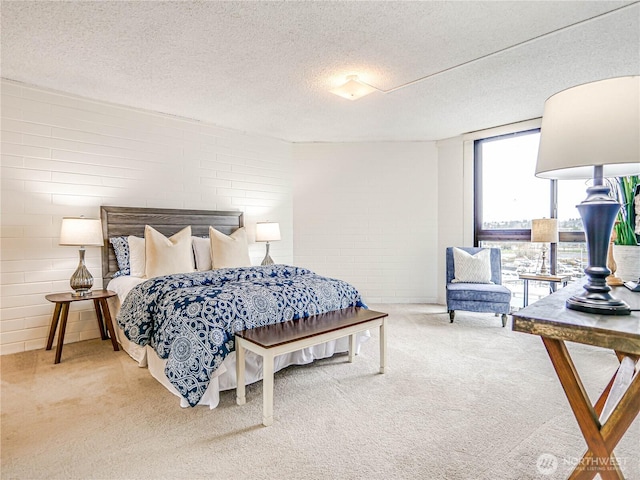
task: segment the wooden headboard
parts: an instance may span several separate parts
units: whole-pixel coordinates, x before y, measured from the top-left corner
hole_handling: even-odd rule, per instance
[[[113,247],[108,240],[112,237],[134,235],[140,237],[144,236],[145,225],[149,225],[168,237],[190,224],[194,236],[209,236],[208,228],[211,226],[228,235],[243,225],[243,213],[238,211],[226,211],[192,210],[130,207],[102,206],[101,211],[104,245],[102,249],[102,262],[103,288],[106,288],[107,284],[118,268]]]

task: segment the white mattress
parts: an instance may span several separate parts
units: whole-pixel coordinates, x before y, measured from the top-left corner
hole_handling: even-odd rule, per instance
[[[189,407],[188,403],[168,380],[164,372],[166,360],[160,358],[151,347],[142,347],[128,340],[121,329],[116,325],[117,340],[122,347],[140,367],[148,367],[149,371],[153,377],[172,393],[180,398],[180,406]],[[348,337],[310,347],[276,357],[274,363],[274,370],[278,371],[290,365],[301,365],[310,363],[317,359],[326,358],[335,354],[348,351]],[[236,388],[235,352],[231,352],[214,374],[208,388],[197,405],[206,405],[213,409],[219,404],[219,392]],[[128,276],[122,276],[111,280],[106,288],[118,294],[110,300],[110,308],[114,321],[124,300],[131,289],[147,279]],[[246,360],[246,384],[250,384],[262,379],[262,358],[252,352],[247,351],[245,356]],[[356,353],[358,353],[362,343],[368,340],[371,334],[367,331],[356,335]]]

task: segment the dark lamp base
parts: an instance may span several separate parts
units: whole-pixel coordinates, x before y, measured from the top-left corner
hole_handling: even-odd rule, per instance
[[[591,298],[587,295],[578,295],[570,298],[566,301],[566,307],[569,309],[590,313],[606,315],[629,315],[631,311],[630,307],[625,302],[614,298],[604,299],[595,299]]]
[[[609,196],[610,190],[608,186],[603,183],[602,172],[602,166],[594,166],[594,185],[587,188],[587,198],[576,207],[581,216],[585,233],[589,262],[585,272],[587,279],[583,293],[572,297],[566,301],[566,307],[573,310],[604,315],[630,315],[631,309],[624,301],[616,299],[609,293],[612,289],[607,285],[606,278],[612,273],[607,266],[608,252],[611,234],[615,219],[620,207],[616,200]]]

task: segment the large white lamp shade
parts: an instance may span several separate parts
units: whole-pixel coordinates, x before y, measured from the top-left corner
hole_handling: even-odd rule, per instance
[[[541,135],[535,175],[542,178],[559,179],[586,179],[593,178],[593,166],[602,166],[604,177],[615,177],[640,174],[640,76],[616,78],[580,85],[560,92],[552,96],[545,102],[541,130]]]
[[[552,96],[545,102],[536,172],[537,177],[556,179],[582,179],[593,178],[593,185],[587,189],[587,198],[577,207],[583,222],[587,245],[589,264],[585,270],[587,281],[584,292],[567,300],[567,308],[592,313],[615,315],[626,315],[630,313],[629,305],[611,296],[606,280],[610,272],[606,265],[609,240],[614,221],[620,206],[609,194],[611,189],[604,183],[604,176],[612,177],[640,174],[640,76],[631,76],[603,80],[581,85],[564,90]]]

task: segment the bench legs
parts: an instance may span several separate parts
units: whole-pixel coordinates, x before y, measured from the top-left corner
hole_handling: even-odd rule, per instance
[[[265,352],[261,354],[263,361],[263,426],[269,426],[273,424],[273,402],[274,380],[274,355],[269,352]],[[236,337],[236,378],[237,382],[236,395],[236,401],[237,405],[244,405],[246,401],[245,370],[245,351],[246,345],[243,339]]]
[[[273,424],[274,368],[274,357],[283,352],[273,351],[261,348],[236,335],[236,377],[237,381],[236,396],[237,405],[243,405],[246,403],[245,370],[245,349],[248,349],[263,357],[263,426],[269,426]],[[386,334],[386,317],[381,319],[379,327],[380,345],[380,373],[385,373],[387,361]],[[348,334],[349,348],[349,362],[353,362],[356,349],[356,333]]]
[[[270,352],[263,356],[263,426],[269,426],[273,424],[273,404],[274,382],[274,357]]]
[[[385,373],[385,369],[387,361],[386,340],[386,318],[383,318],[380,325],[379,329],[380,353],[380,373]],[[349,363],[353,363],[354,358],[356,350],[356,334],[351,334],[353,335],[349,335]]]
[[[382,319],[382,322],[379,328],[380,344],[380,373],[383,374],[385,373],[385,369],[387,362],[387,354],[386,343],[387,345],[386,336],[386,317]]]
[[[353,363],[354,358],[356,350],[356,336],[355,334],[351,334],[350,336],[349,334],[349,342],[348,361],[349,363]]]
[[[243,405],[246,403],[245,390],[245,350],[242,339],[236,336],[236,378],[237,382],[236,395],[237,405]]]

